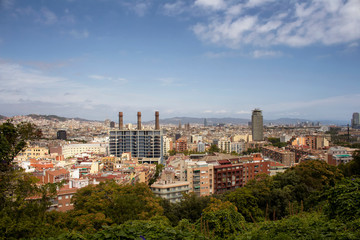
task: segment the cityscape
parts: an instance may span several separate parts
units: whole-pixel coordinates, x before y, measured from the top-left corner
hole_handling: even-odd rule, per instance
[[[0,239],[283,239],[360,239],[360,83],[360,0],[314,0],[296,1],[254,0],[174,0],[164,1],[142,0],[98,0],[36,1],[0,0]]]

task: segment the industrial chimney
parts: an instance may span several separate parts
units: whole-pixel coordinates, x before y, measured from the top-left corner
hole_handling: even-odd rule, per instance
[[[160,130],[159,117],[159,111],[156,111],[155,114],[155,130]]]
[[[123,130],[123,112],[119,112],[119,130]]]
[[[141,112],[138,112],[137,115],[137,129],[140,130],[141,130]]]

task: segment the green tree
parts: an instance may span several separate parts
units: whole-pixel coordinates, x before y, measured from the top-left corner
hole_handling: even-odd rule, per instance
[[[106,222],[108,217],[112,223],[121,224],[129,220],[145,220],[157,215],[162,215],[163,210],[159,203],[159,199],[155,198],[153,194],[147,185],[143,183],[136,183],[134,186],[130,185],[120,185],[113,181],[101,182],[99,185],[90,185],[81,189],[79,189],[73,198],[74,206],[74,214],[79,216],[84,215],[102,213],[104,216],[103,220]]]
[[[27,237],[44,236],[49,233],[46,229],[46,211],[51,204],[50,199],[56,193],[56,189],[62,184],[48,184],[39,186],[35,183],[39,181],[34,177],[21,171],[13,162],[15,157],[26,147],[29,140],[35,139],[41,136],[41,132],[33,125],[29,123],[21,123],[15,126],[10,120],[0,125],[0,237],[8,239],[17,239]]]
[[[325,192],[326,197],[328,202],[326,210],[327,215],[331,218],[338,218],[345,222],[360,219],[360,178],[352,178],[350,179],[345,179],[334,187]]]
[[[15,126],[10,119],[8,121],[0,125],[0,172],[8,172],[13,170],[14,165],[13,167],[12,163],[15,157],[27,146],[27,142],[41,137],[41,130],[37,129],[35,125],[28,123],[21,123]]]
[[[239,213],[240,213],[245,217],[246,221],[251,222],[253,221],[253,219],[257,221],[263,218],[265,216],[264,215],[263,211],[259,208],[258,204],[258,200],[254,195],[251,189],[247,187],[242,187],[244,188],[239,188],[234,191],[230,192],[228,192],[225,196],[225,200],[229,201],[235,205]]]
[[[341,170],[345,177],[349,177],[357,175],[358,176],[360,176],[360,151],[355,151],[353,155],[353,160],[345,164],[343,164],[339,165],[339,169]]]
[[[203,213],[198,223],[203,234],[209,236],[213,233],[218,237],[222,239],[226,237],[231,237],[234,233],[239,232],[245,230],[245,220],[243,216],[239,213],[234,205],[228,201],[222,201],[218,199],[212,198],[210,203],[208,207],[203,210]]]
[[[218,146],[214,144],[213,143],[207,151],[210,153],[218,152],[222,151],[218,148]]]

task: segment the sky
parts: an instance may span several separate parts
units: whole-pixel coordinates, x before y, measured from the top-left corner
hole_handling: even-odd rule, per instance
[[[265,119],[296,118],[315,120],[350,120],[353,112],[360,112],[360,0],[168,0],[0,0],[0,114],[7,116],[30,114],[52,114],[68,117],[79,117],[93,120],[116,119],[119,111],[124,112],[124,121],[136,121],[136,112],[141,111],[144,120],[154,120],[154,111],[160,111],[160,118],[177,117],[232,117],[250,119],[252,109],[261,108]]]

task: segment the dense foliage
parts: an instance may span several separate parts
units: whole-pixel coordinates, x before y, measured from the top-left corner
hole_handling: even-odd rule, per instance
[[[0,126],[1,151],[0,239],[148,239],[360,239],[360,153],[355,152],[353,161],[337,168],[322,161],[307,161],[275,176],[259,175],[245,186],[227,193],[210,197],[201,197],[194,194],[186,194],[181,202],[174,203],[155,197],[146,184],[120,185],[113,181],[102,182],[98,185],[91,185],[79,190],[73,198],[74,209],[65,213],[47,211],[51,197],[56,191],[56,185],[48,184],[40,187],[36,185],[36,179],[16,169],[12,158],[26,146],[26,140],[38,136],[39,132],[30,125],[16,125],[9,122]]]

